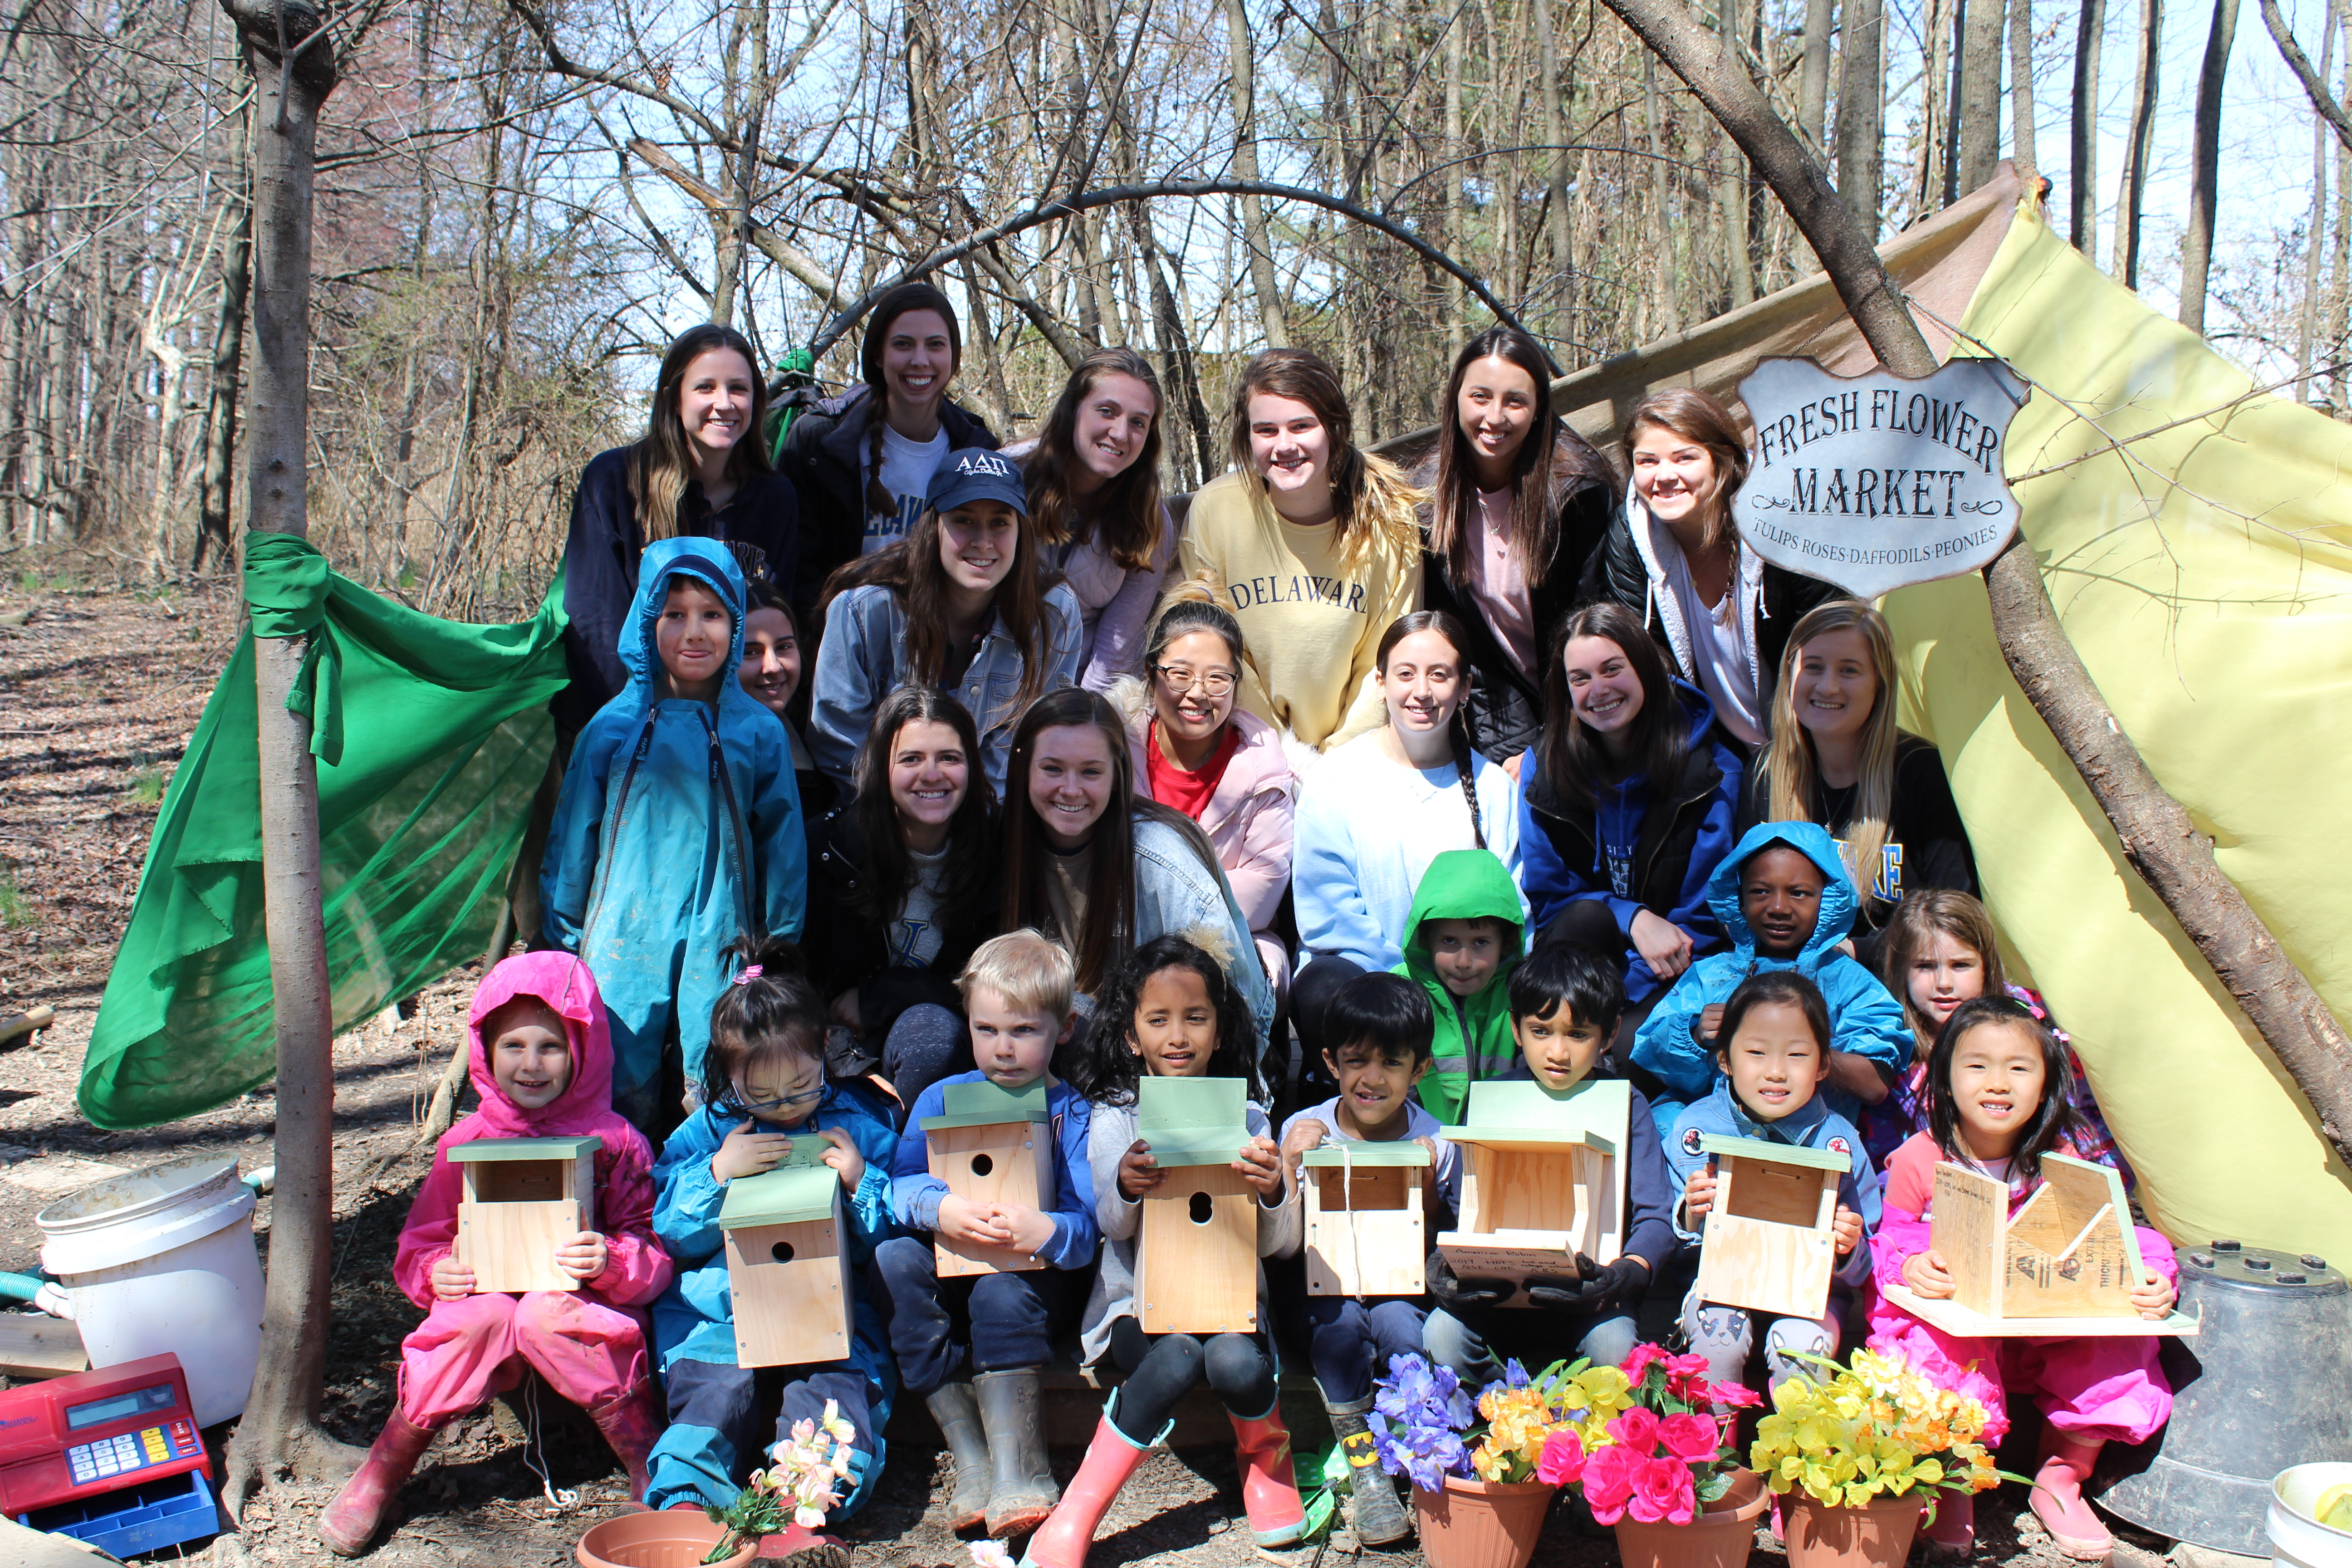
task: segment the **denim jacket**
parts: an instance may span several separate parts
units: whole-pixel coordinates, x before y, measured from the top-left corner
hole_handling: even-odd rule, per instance
[[[844,592],[831,605],[817,660],[808,742],[821,770],[837,783],[845,798],[853,789],[856,761],[876,710],[886,696],[908,681],[902,668],[906,617],[896,593],[886,585],[866,584]],[[956,691],[978,725],[986,774],[1002,796],[1024,668],[1020,647],[1001,623],[993,619]],[[1084,625],[1078,600],[1066,584],[1057,582],[1045,594],[1051,662],[1044,691],[1076,684],[1080,668]]]
[[[1216,956],[1247,1003],[1256,1026],[1258,1052],[1263,1058],[1270,1040],[1275,1011],[1274,995],[1249,926],[1223,868],[1204,859],[1179,830],[1157,820],[1139,818],[1133,824],[1134,891],[1135,911],[1133,939],[1138,948],[1164,933],[1184,937]]]

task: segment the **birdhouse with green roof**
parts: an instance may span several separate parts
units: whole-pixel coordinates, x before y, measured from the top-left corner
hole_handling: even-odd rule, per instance
[[[1716,1176],[1715,1195],[1705,1217],[1696,1290],[1705,1301],[1782,1316],[1818,1318],[1824,1313],[1836,1261],[1833,1224],[1841,1180],[1851,1170],[1851,1155],[1776,1142],[1707,1134],[1700,1142]]]
[[[1141,1326],[1146,1333],[1255,1332],[1258,1326],[1258,1194],[1234,1165],[1247,1142],[1245,1085],[1238,1079],[1144,1078],[1138,1087],[1138,1137],[1147,1144],[1164,1178],[1142,1198],[1136,1291]]]
[[[803,1365],[843,1359],[849,1354],[852,1289],[839,1175],[821,1160],[827,1142],[818,1135],[795,1136],[786,1161],[766,1173],[730,1179],[718,1221],[724,1234],[739,1366]]]
[[[942,1113],[921,1119],[919,1126],[927,1140],[928,1169],[955,1195],[978,1204],[1020,1205],[1050,1212],[1055,1201],[1048,1086],[1042,1078],[1016,1091],[984,1079],[945,1086]],[[935,1232],[936,1276],[944,1279],[1001,1271],[1029,1271],[1046,1266],[1016,1248],[961,1241]]]
[[[603,1147],[600,1136],[478,1139],[451,1147],[446,1156],[461,1172],[462,1185],[454,1249],[455,1261],[474,1272],[475,1293],[577,1290],[581,1282],[557,1266],[556,1251],[580,1233],[596,1229],[593,1155]]]
[[[1333,1140],[1303,1154],[1299,1173],[1304,1206],[1306,1279],[1309,1296],[1417,1296],[1426,1289],[1426,1194],[1433,1163],[1429,1151],[1416,1140],[1379,1141]]]
[[[1632,1111],[1631,1086],[1622,1080],[1584,1080],[1561,1092],[1532,1080],[1486,1080],[1471,1084],[1463,1124],[1444,1133],[1461,1149],[1463,1164],[1457,1228],[1437,1237],[1437,1247],[1458,1279],[1504,1279],[1519,1288],[1502,1305],[1526,1307],[1528,1283],[1578,1279],[1580,1253],[1604,1268],[1621,1256],[1626,1196],[1624,1159]]]

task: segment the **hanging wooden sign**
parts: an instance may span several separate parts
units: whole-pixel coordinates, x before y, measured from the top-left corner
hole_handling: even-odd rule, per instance
[[[1872,599],[1899,587],[1978,571],[2000,552],[2018,528],[2019,509],[2004,478],[2002,459],[2009,424],[2031,394],[2023,380],[1997,359],[1954,359],[1925,380],[1910,381],[1880,368],[1853,378],[1838,377],[1808,358],[1762,360],[1739,385],[1756,433],[1750,470],[1731,508],[1741,536],[1765,561]]]

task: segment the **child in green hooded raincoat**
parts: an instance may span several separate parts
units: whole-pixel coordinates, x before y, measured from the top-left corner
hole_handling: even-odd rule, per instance
[[[1443,1124],[1459,1125],[1471,1082],[1507,1076],[1519,1059],[1507,996],[1509,975],[1524,955],[1523,905],[1519,890],[1505,863],[1489,849],[1444,851],[1431,861],[1414,894],[1407,922],[1404,962],[1391,971],[1422,984],[1430,994],[1436,1019],[1432,1068],[1416,1088],[1422,1105]]]

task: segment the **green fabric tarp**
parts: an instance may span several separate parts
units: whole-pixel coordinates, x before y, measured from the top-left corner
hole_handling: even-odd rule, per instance
[[[275,1066],[271,984],[264,928],[254,637],[310,637],[309,657],[288,707],[311,717],[318,770],[327,944],[336,1029],[346,1029],[485,951],[503,903],[510,868],[554,748],[547,700],[565,684],[561,578],[533,619],[497,627],[451,623],[408,609],[333,573],[316,549],[295,535],[257,534],[247,540],[245,590],[253,618],[219,679],[168,792],[84,1061],[79,1101],[101,1128],[141,1127],[211,1110],[271,1079]]]

